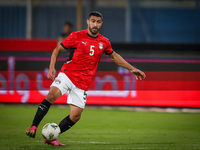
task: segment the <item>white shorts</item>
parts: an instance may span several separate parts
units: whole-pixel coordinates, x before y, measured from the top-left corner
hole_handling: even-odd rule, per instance
[[[70,104],[71,104],[84,109],[85,107],[86,100],[87,96],[87,91],[82,90],[75,86],[67,76],[65,73],[59,73],[58,75],[53,82],[50,87],[53,86],[58,87],[56,88],[60,89],[62,95],[66,93],[68,91],[69,95],[68,93],[67,103]]]

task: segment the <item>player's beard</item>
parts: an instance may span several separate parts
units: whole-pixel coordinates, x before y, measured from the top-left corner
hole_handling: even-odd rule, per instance
[[[95,35],[96,34],[99,32],[100,28],[94,27],[93,28],[89,27],[90,32]],[[94,33],[93,29],[97,29]]]

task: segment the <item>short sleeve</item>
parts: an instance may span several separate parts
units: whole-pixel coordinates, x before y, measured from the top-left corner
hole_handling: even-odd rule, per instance
[[[113,49],[112,49],[110,41],[107,41],[107,46],[104,51],[105,54],[108,55],[112,54],[113,53]]]
[[[61,45],[66,49],[70,48],[74,48],[76,43],[76,33],[74,32],[72,32],[66,39],[61,42]]]

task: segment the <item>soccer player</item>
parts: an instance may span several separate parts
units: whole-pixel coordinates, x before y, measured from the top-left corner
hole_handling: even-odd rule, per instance
[[[54,80],[50,88],[49,93],[39,106],[33,121],[32,125],[26,130],[26,134],[30,137],[35,138],[37,128],[39,124],[48,111],[50,107],[54,102],[59,97],[69,91],[67,102],[70,106],[70,114],[60,122],[59,126],[62,133],[66,131],[72,127],[80,118],[83,110],[85,106],[87,95],[87,91],[94,76],[97,69],[97,66],[101,57],[102,53],[106,53],[110,58],[114,62],[118,65],[123,67],[129,70],[133,74],[134,74],[137,80],[139,79],[141,80],[146,77],[145,73],[135,68],[123,59],[120,55],[113,51],[110,44],[109,40],[99,33],[101,27],[103,22],[103,17],[101,13],[94,11],[96,12],[91,12],[87,21],[88,29],[76,32],[72,32],[62,43],[55,48],[52,54],[50,63],[49,70],[47,77],[52,80]],[[64,63],[57,77],[55,79],[55,64],[60,52],[68,48],[72,48],[68,59],[66,63]],[[58,140],[54,141],[49,141],[45,140],[44,139],[45,143],[57,146],[64,146],[64,144],[61,144]]]

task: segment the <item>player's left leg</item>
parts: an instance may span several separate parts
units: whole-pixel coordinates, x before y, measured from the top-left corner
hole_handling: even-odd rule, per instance
[[[86,100],[87,96],[87,92],[81,89],[80,89],[77,87],[72,83],[72,87],[70,91],[67,99],[67,103],[70,105],[70,114],[60,122],[59,126],[61,130],[61,134],[62,133],[66,131],[72,127],[81,117],[81,114],[83,110],[85,107]]]
[[[81,114],[83,110],[83,108],[78,107],[74,105],[70,104],[70,114],[60,122],[59,126],[61,130],[61,134],[62,133],[66,131],[72,127],[81,117]],[[47,141],[45,138],[44,140],[45,144],[49,144],[55,146],[65,146],[65,145],[60,143],[58,140],[52,141]]]
[[[69,115],[60,122],[59,126],[61,130],[61,134],[62,133],[66,131],[72,127],[81,117],[81,114],[83,110],[82,108],[76,106],[71,104],[70,107],[70,115]]]

